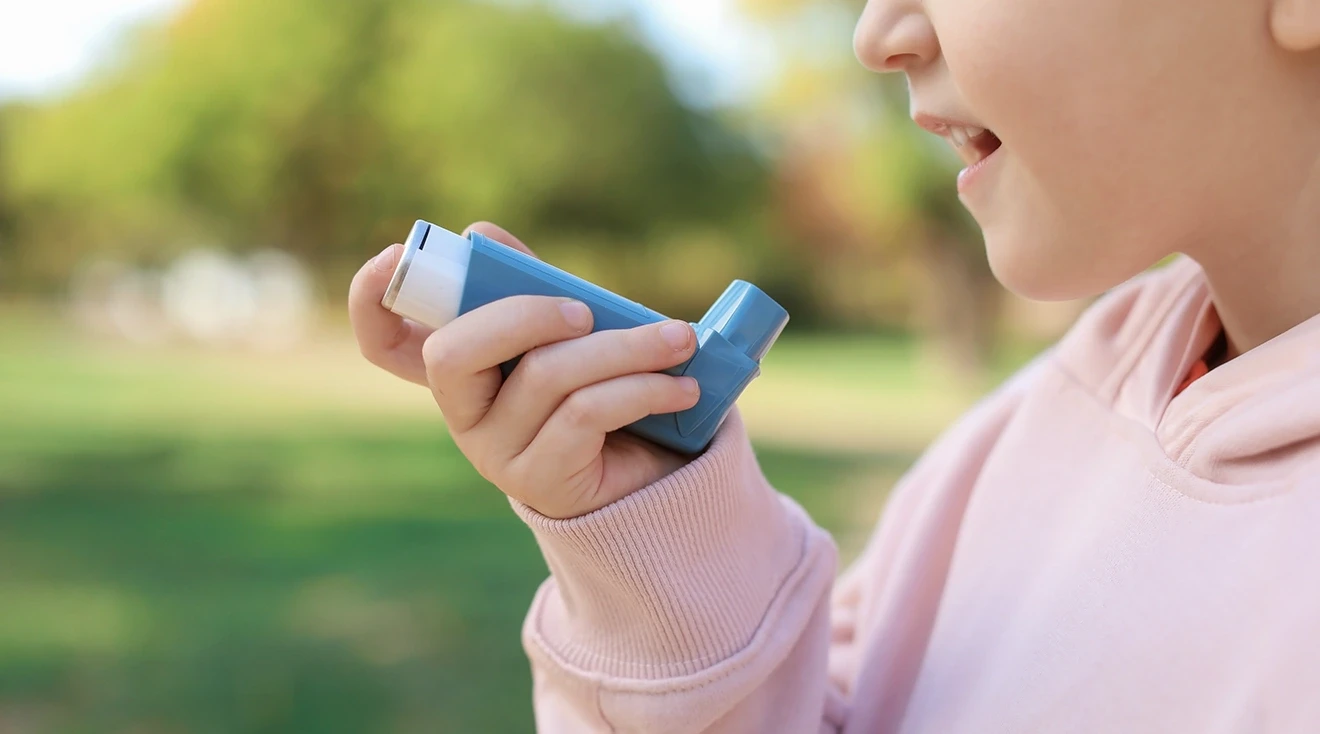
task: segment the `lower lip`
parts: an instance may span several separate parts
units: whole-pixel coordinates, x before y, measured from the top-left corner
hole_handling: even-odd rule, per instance
[[[983,178],[987,168],[1000,158],[1000,154],[1003,145],[988,156],[980,161],[964,169],[958,174],[957,185],[958,193],[963,194],[969,192],[976,182]]]

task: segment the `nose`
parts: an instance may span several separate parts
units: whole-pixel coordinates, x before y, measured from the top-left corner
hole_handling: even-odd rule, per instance
[[[879,72],[911,71],[932,62],[939,56],[940,48],[935,29],[921,6],[920,0],[869,0],[855,29],[854,48],[856,56],[866,68]]]

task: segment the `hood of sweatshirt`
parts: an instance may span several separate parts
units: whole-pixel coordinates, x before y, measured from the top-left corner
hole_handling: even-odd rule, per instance
[[[1221,329],[1204,272],[1192,259],[1184,257],[1144,274],[1102,298],[1058,345],[1056,362],[1123,419],[1133,421],[1152,432],[1168,459],[1202,480],[1227,485],[1292,482],[1320,460],[1320,316],[1313,317],[1268,342],[1217,367],[1180,392],[1176,391],[1194,364],[1215,341]]]

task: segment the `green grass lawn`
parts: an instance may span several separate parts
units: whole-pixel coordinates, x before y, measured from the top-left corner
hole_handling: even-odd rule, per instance
[[[331,339],[293,354],[246,355],[175,349],[137,349],[77,342],[52,327],[0,319],[0,732],[530,732],[530,680],[518,632],[531,595],[547,573],[530,534],[454,448],[425,392],[390,379],[364,364],[343,341]],[[914,451],[968,402],[923,381],[907,349],[880,344],[806,341],[779,346],[746,407],[764,470],[777,487],[800,500],[852,556],[864,541],[893,482],[914,458]]]

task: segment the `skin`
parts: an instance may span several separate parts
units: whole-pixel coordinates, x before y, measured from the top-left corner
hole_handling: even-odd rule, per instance
[[[873,71],[906,73],[914,117],[926,128],[947,135],[946,122],[990,129],[1003,145],[959,196],[981,226],[993,272],[1006,287],[1028,298],[1051,300],[1097,296],[1174,253],[1185,253],[1203,265],[1234,355],[1248,351],[1320,312],[1320,0],[1004,0],[870,0],[858,22],[853,46],[860,61]],[[350,289],[349,312],[361,351],[374,365],[430,389],[459,448],[485,478],[511,497],[550,518],[567,519],[593,512],[673,472],[688,460],[617,430],[649,414],[684,410],[698,401],[693,381],[655,373],[690,357],[696,339],[687,323],[672,323],[679,345],[667,342],[660,325],[594,334],[561,298],[509,298],[477,309],[434,331],[404,320],[379,305],[403,246],[395,244],[357,272]],[[491,223],[471,227],[511,247],[530,252],[517,238]],[[497,365],[526,353],[506,383]],[[976,146],[962,146],[959,153],[974,163]]]
[[[395,243],[358,271],[350,287],[349,313],[362,354],[374,364],[402,378],[429,387],[457,446],[483,477],[511,497],[552,519],[569,519],[597,510],[675,471],[689,459],[617,430],[650,414],[682,411],[695,405],[700,395],[695,380],[657,373],[689,359],[697,342],[691,325],[681,321],[591,334],[591,313],[582,304],[550,297],[518,297],[503,299],[466,313],[438,330],[430,330],[384,309],[380,303],[403,248]],[[471,228],[499,242],[532,254],[517,238],[492,223],[478,223]],[[525,354],[507,381],[502,380],[498,365]]]
[[[1320,88],[1320,0],[1098,0],[1090,2],[1055,0],[870,0],[857,25],[853,44],[858,57],[870,70],[906,74],[914,117],[933,115],[992,130],[1004,144],[961,199],[982,228],[991,267],[1004,286],[1029,299],[1054,300],[1094,297],[1174,253],[1185,253],[1207,272],[1234,354],[1247,351],[1320,312]]]

